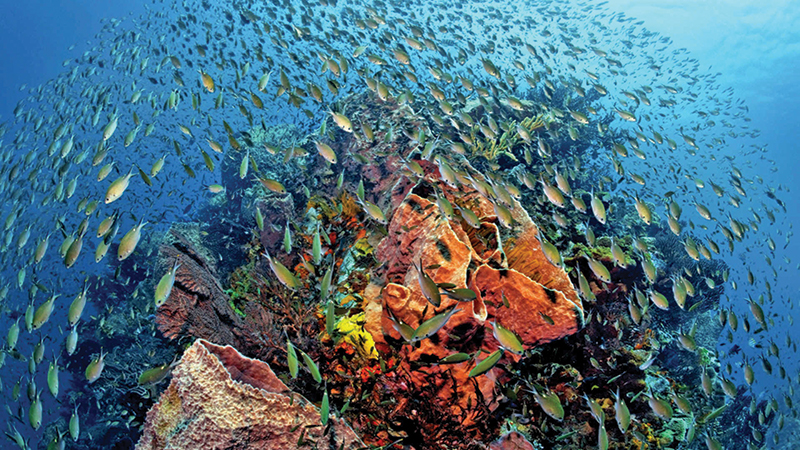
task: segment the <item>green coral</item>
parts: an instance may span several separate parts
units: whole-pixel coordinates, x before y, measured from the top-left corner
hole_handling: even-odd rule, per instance
[[[229,304],[234,311],[241,317],[245,317],[246,313],[243,311],[245,303],[253,296],[260,295],[260,289],[253,286],[252,278],[246,275],[253,269],[254,262],[252,262],[247,265],[237,268],[231,276],[229,288],[223,290],[229,297]]]
[[[698,346],[696,352],[699,360],[698,363],[701,367],[707,367],[716,364],[716,358],[713,352],[704,347]]]
[[[573,254],[577,257],[581,255],[585,255],[599,261],[613,261],[613,257],[610,246],[604,246],[597,242],[595,246],[589,246],[583,243],[575,242],[572,248]]]
[[[657,436],[658,442],[664,445],[668,445],[674,442],[682,441],[690,425],[687,422],[687,418],[677,417],[673,417],[671,420],[665,423],[662,429]]]
[[[520,122],[512,121],[503,133],[498,139],[479,139],[476,132],[477,127],[472,128],[470,136],[474,144],[472,150],[473,156],[482,156],[490,161],[494,161],[501,155],[505,155],[514,161],[518,161],[516,157],[512,152],[513,148],[518,144],[521,138],[517,130],[518,123],[530,132],[545,125],[541,115],[527,117]]]

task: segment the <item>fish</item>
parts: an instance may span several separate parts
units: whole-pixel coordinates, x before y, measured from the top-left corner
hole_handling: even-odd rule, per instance
[[[96,181],[100,182],[104,180],[111,172],[115,165],[115,161],[111,161],[113,162],[108,163],[101,167],[97,174]]]
[[[724,393],[727,397],[732,399],[736,397],[738,391],[735,384],[730,380],[726,378],[721,376],[720,379],[720,384]]]
[[[325,273],[322,279],[320,287],[320,301],[325,301],[328,297],[333,275],[333,265],[331,265]]]
[[[124,235],[119,244],[117,254],[117,259],[121,261],[127,258],[133,253],[141,238],[141,232],[143,227],[149,223],[142,220],[145,219],[140,219],[139,223],[133,227]]]
[[[539,393],[539,390],[534,387],[532,391],[531,391],[537,403],[549,417],[559,422],[563,421],[565,413],[559,397],[556,393],[550,391]]]
[[[327,388],[324,393],[320,408],[320,413],[321,423],[323,426],[327,425],[329,419],[330,409]]]
[[[605,421],[605,413],[601,405],[595,400],[588,397],[584,395],[584,398],[587,402],[590,408],[590,412],[595,419],[599,424],[603,424]]]
[[[370,217],[371,218],[380,224],[385,225],[389,223],[383,211],[376,205],[366,200],[363,200],[359,202]]]
[[[130,179],[133,175],[133,167],[132,167],[127,174],[120,177],[110,184],[106,191],[104,203],[109,204],[117,200],[122,196],[129,186]]]
[[[645,274],[647,280],[652,284],[656,283],[657,277],[657,269],[651,259],[647,254],[642,260],[642,267]]]
[[[611,283],[611,277],[610,273],[603,263],[587,256],[586,259],[590,269],[595,276],[600,280],[605,283]]]
[[[65,253],[64,258],[65,267],[70,268],[74,265],[78,258],[82,249],[83,243],[83,235],[77,235],[71,242]]]
[[[213,93],[215,90],[215,83],[212,77],[201,69],[201,70],[197,71],[201,74],[201,80],[202,84],[206,89],[209,93]]]
[[[453,308],[441,313],[421,323],[415,330],[409,341],[412,343],[426,339],[432,336],[442,329],[449,319],[455,314],[462,310],[457,308]]]
[[[77,324],[72,327],[66,338],[65,343],[66,350],[68,355],[73,355],[77,349],[78,339],[78,335]]]
[[[49,391],[54,398],[58,399],[59,389],[59,376],[58,359],[56,356],[53,361],[49,365],[47,375],[47,379],[48,387]]]
[[[626,433],[631,424],[632,418],[629,410],[627,405],[624,400],[619,393],[619,387],[615,393],[615,398],[614,406],[615,412],[615,421],[617,422],[619,430],[624,434]]]
[[[317,365],[309,355],[301,350],[298,350],[303,360],[306,367],[314,380],[318,384],[322,384],[322,378],[321,373]]]
[[[598,430],[598,450],[607,450],[609,447],[609,440],[607,432],[604,424],[601,424]]]
[[[464,353],[454,353],[443,358],[439,360],[437,364],[456,364],[460,363],[465,362],[471,359],[471,355]]]
[[[446,289],[443,293],[450,298],[458,301],[465,302],[469,302],[473,301],[477,298],[477,294],[473,290],[465,288],[454,288],[450,289]],[[438,287],[443,287],[439,283]]]
[[[673,393],[672,398],[673,401],[684,414],[690,415],[694,412],[691,404],[688,399],[676,393]]]
[[[335,124],[342,130],[348,133],[353,133],[353,127],[351,122],[349,118],[343,114],[331,111],[329,111],[333,119]]]
[[[435,307],[439,307],[441,303],[441,296],[439,286],[434,282],[432,278],[427,275],[423,269],[421,258],[418,264],[412,264],[416,270],[418,275],[418,280],[423,296]]]
[[[262,254],[267,260],[273,273],[279,281],[291,290],[297,290],[302,284],[300,280],[287,268],[283,264],[278,261],[273,259],[266,250]]]
[[[118,116],[114,115],[112,118],[104,128],[102,134],[103,141],[108,141],[113,135],[117,127],[118,123]],[[58,138],[55,139],[58,140]]]
[[[315,145],[319,153],[328,163],[333,164],[337,164],[337,159],[336,154],[332,148],[327,144],[323,142],[319,141],[315,141]]]
[[[104,353],[101,349],[100,355],[92,359],[85,369],[85,377],[88,383],[91,384],[98,380],[101,376],[105,365],[105,357],[108,353]]]
[[[326,331],[329,336],[333,336],[335,329],[335,311],[333,301],[332,303],[329,299],[326,303],[325,317],[326,321]]]
[[[294,379],[296,378],[299,372],[299,362],[295,348],[291,342],[291,341],[287,339],[287,359],[288,367],[290,372],[290,376]]]
[[[467,224],[473,228],[480,228],[481,222],[477,215],[469,208],[462,208],[461,206],[457,206],[461,214],[461,216]]]
[[[552,204],[560,208],[564,206],[565,200],[560,190],[556,187],[546,182],[542,179],[540,179],[540,183],[547,198]]]
[[[621,267],[626,268],[627,266],[626,262],[627,258],[624,252],[620,246],[616,242],[612,236],[611,243],[611,250],[615,265]]]
[[[512,331],[494,322],[492,324],[494,337],[503,349],[512,353],[519,355],[523,353],[524,349],[521,341],[517,335]]]
[[[652,222],[652,213],[648,205],[637,196],[635,198],[635,205],[640,218],[646,225],[650,225]]]
[[[95,253],[95,262],[99,263],[105,256],[110,246],[105,240],[101,240],[97,245],[97,247]]]
[[[105,218],[98,226],[96,237],[101,238],[105,237],[111,230],[113,226],[119,217],[116,211],[115,213]]]
[[[167,154],[164,154],[164,155],[155,161],[152,166],[150,172],[150,176],[154,178],[160,173],[164,166]]]
[[[154,299],[156,308],[160,307],[167,301],[171,294],[175,281],[177,270],[180,268],[181,264],[176,260],[171,269],[165,274],[164,274],[156,285]]]
[[[272,70],[270,70],[270,71],[264,74],[259,78],[258,82],[257,87],[259,91],[264,92],[269,82],[270,77],[272,72]]]
[[[390,313],[389,316],[390,321],[394,330],[397,331],[404,340],[409,343],[412,343],[412,338],[414,338],[415,333],[415,329],[409,325],[394,317],[393,313]]]
[[[29,408],[29,422],[31,426],[34,430],[38,430],[42,423],[43,405],[41,401],[41,391],[38,391],[35,396],[35,398],[31,399],[31,404]]]
[[[292,247],[292,236],[291,231],[288,220],[284,232],[284,238],[283,242],[284,246],[284,251],[287,253],[291,253]],[[260,210],[258,208],[256,213],[260,214]]]
[[[137,382],[141,386],[153,386],[158,384],[169,376],[174,365],[174,360],[173,363],[167,363],[143,371],[139,376]]]
[[[667,298],[662,294],[656,290],[652,289],[649,292],[649,297],[653,304],[657,307],[662,310],[669,310],[669,303]]]
[[[469,378],[476,377],[482,375],[490,370],[499,362],[502,357],[504,353],[503,349],[498,349],[481,361],[477,363],[475,367],[469,372],[468,376]]]
[[[78,410],[78,405],[76,404],[70,417],[68,425],[68,429],[70,437],[76,442],[80,439],[80,420]]]
[[[627,121],[634,122],[638,121],[635,115],[629,111],[624,110],[614,109],[615,112],[623,119]]]
[[[49,244],[50,233],[48,233],[44,238],[39,241],[35,250],[34,255],[34,264],[40,264],[46,254]]]
[[[677,277],[673,277],[672,281],[673,281],[672,285],[673,297],[676,303],[681,309],[685,309],[685,305],[688,293],[682,275]]]
[[[596,242],[596,237],[593,231],[589,226],[588,223],[584,225],[584,236],[586,240],[587,243],[591,246],[595,246]]]
[[[664,420],[670,420],[673,415],[673,410],[669,402],[665,400],[659,398],[652,395],[647,395],[648,403],[651,409],[656,415]]]
[[[244,155],[241,161],[239,168],[239,175],[240,179],[245,179],[247,175],[249,168],[250,157],[249,150],[247,150]]]
[[[606,224],[606,209],[604,204],[602,200],[592,192],[591,197],[591,208],[596,219],[596,220],[602,224]]]
[[[77,295],[71,304],[68,313],[68,323],[70,327],[75,327],[81,317],[83,311],[86,304],[88,287],[89,287],[87,282],[85,282],[83,290]]]
[[[128,147],[132,144],[136,137],[140,128],[138,125],[137,127],[133,128],[126,136],[123,143],[123,147],[127,148]]]
[[[53,312],[55,301],[60,295],[58,294],[53,294],[35,310],[32,322],[32,329],[36,330],[42,327],[47,322],[48,322]],[[9,330],[9,335],[8,344],[9,348],[14,348],[16,344],[16,338],[12,338],[12,334],[13,330]],[[16,328],[14,328],[18,336],[18,325],[16,324]]]

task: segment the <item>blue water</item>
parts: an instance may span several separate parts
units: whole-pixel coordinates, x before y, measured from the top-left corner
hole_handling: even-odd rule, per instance
[[[749,121],[735,120],[734,132],[759,130],[754,137],[728,138],[714,150],[745,172],[748,192],[759,198],[754,207],[762,220],[760,231],[737,245],[735,254],[725,256],[739,289],[728,289],[723,305],[753,322],[747,301],[765,293],[765,280],[771,284],[772,297],[763,308],[774,322],[767,331],[756,334],[738,330],[732,338],[759,373],[753,390],[758,400],[777,399],[787,417],[796,413],[785,406],[785,395],[800,400],[789,392],[800,380],[800,362],[794,346],[786,346],[787,339],[800,342],[800,335],[791,324],[800,295],[796,281],[800,272],[800,244],[793,236],[793,224],[800,221],[797,132],[800,127],[800,86],[797,72],[800,62],[800,2],[787,1],[772,2],[741,0],[715,1],[656,1],[610,0],[602,7],[645,22],[642,26],[672,40],[666,51],[685,48],[679,59],[691,58],[696,67],[673,67],[676,72],[684,70],[702,74],[716,74],[708,95],[723,95],[744,112]],[[43,86],[44,92],[53,92],[52,80],[69,75],[79,58],[123,32],[156,39],[160,31],[148,29],[141,15],[164,7],[162,3],[139,2],[67,1],[5,1],[0,2],[0,123],[13,121],[16,104]],[[67,308],[88,277],[98,295],[103,295],[102,279],[114,276],[115,265],[82,264],[67,272],[56,258],[40,268],[27,270],[26,283],[35,278],[62,297],[53,315],[58,318],[32,334],[22,331],[18,348],[27,357],[42,336],[49,336],[45,359],[34,376],[45,403],[45,424],[38,434],[28,427],[24,380],[20,402],[10,401],[12,385],[21,377],[27,378],[27,365],[7,356],[1,376],[4,397],[15,416],[19,405],[24,405],[23,423],[16,421],[3,410],[0,422],[9,421],[28,438],[33,449],[48,421],[68,419],[73,403],[65,391],[80,390],[83,380],[72,380],[62,365],[60,403],[54,402],[47,392],[46,369],[54,349],[62,350],[66,328],[61,324]],[[199,177],[184,184],[185,172],[174,160],[167,170],[171,177],[157,181],[156,188],[119,204],[125,216],[119,231],[124,234],[143,215],[151,222],[150,231],[163,230],[169,221],[196,219],[194,203],[207,197],[204,186],[218,181],[219,170],[209,174],[195,159],[192,164]],[[123,105],[122,100],[130,97],[132,79],[108,66],[98,70],[106,83],[123,94],[115,98],[126,122],[115,133],[118,140],[133,127],[128,110],[138,111],[145,125],[150,123],[149,104]],[[37,241],[52,230],[54,216],[67,216],[67,230],[74,230],[82,216],[63,206],[31,208],[39,216],[23,218],[35,228],[26,248],[31,252]],[[28,305],[27,287],[23,290],[13,289],[4,305],[0,337]],[[771,340],[781,348],[780,358],[769,358],[776,370],[783,365],[791,381],[765,375],[758,361]],[[731,189],[727,182],[729,165],[711,164],[695,160],[690,163],[697,173]],[[5,255],[2,285],[15,285],[17,272],[24,259],[16,254]],[[798,426],[788,418],[784,431],[771,427],[768,443],[776,433],[781,443],[800,442]],[[135,154],[124,154],[106,183],[123,174],[138,160]],[[90,301],[80,331],[90,334],[98,325],[90,317],[98,312]],[[189,123],[186,115],[158,121],[159,133],[171,126],[179,136],[177,125]],[[84,348],[70,363],[83,367],[100,348]],[[740,353],[720,360],[734,366],[732,378],[741,384]],[[668,119],[673,129],[690,125],[691,105],[680,117]],[[707,187],[683,198],[715,202]],[[704,223],[690,203],[684,203],[684,211],[697,225]],[[777,213],[775,224],[770,224],[758,204],[762,202]],[[48,99],[25,107],[49,116]],[[771,188],[786,205],[786,213],[763,193]],[[194,85],[198,66],[183,69],[186,82]],[[156,155],[173,151],[166,143],[163,151],[150,152],[142,167],[149,167]],[[53,231],[49,251],[54,254],[61,242],[61,234]],[[80,175],[81,186],[93,185],[96,171]],[[751,212],[727,208],[743,221],[751,221]],[[725,355],[732,346],[725,338],[724,330],[718,350]],[[122,273],[135,281],[144,278],[144,270]],[[771,255],[765,244],[768,235],[777,243],[777,250]],[[635,87],[638,73],[631,68],[625,76]],[[117,27],[101,32],[112,18],[122,21]],[[126,311],[126,301],[112,298],[111,304]],[[80,411],[89,417],[96,405],[83,405]],[[103,126],[114,104],[103,112],[98,128]],[[751,287],[746,280],[748,270],[753,273],[757,282]],[[150,70],[165,56],[150,56]],[[145,80],[139,79],[135,89],[152,88]],[[13,209],[5,204],[0,210],[2,220]],[[88,150],[90,159],[94,148],[83,145],[72,152]],[[2,138],[7,147],[14,139],[13,132]],[[712,209],[719,220],[727,226],[727,217]],[[662,193],[675,186],[648,187]],[[650,53],[666,45],[654,44],[646,50]],[[22,145],[17,154],[23,156],[31,149]],[[184,97],[181,108],[188,111],[190,100]],[[68,89],[65,95],[78,96],[80,90]],[[231,108],[240,126],[247,123]],[[34,304],[38,305],[47,297],[39,293]],[[156,193],[170,191],[175,195],[155,197]],[[85,194],[80,187],[72,204]],[[96,142],[99,132],[91,130],[92,142]],[[4,440],[1,448],[12,448],[12,443]],[[206,106],[214,101],[211,95],[203,100]],[[131,289],[122,289],[118,295],[131,294]],[[261,67],[254,65],[252,70],[259,76]],[[601,2],[587,1],[589,9]],[[92,235],[97,222],[88,227]],[[95,248],[87,245],[86,256]],[[30,142],[38,142],[28,131]],[[79,174],[72,172],[67,181]]]

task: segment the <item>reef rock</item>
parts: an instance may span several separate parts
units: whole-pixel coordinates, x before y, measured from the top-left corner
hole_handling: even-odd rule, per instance
[[[325,434],[318,408],[298,394],[292,393],[284,383],[278,379],[266,363],[245,357],[230,346],[221,347],[204,340],[197,340],[185,353],[173,373],[172,381],[159,400],[148,413],[142,436],[135,449],[139,450],[162,449],[296,449],[299,441],[314,441],[318,447],[352,449],[364,446],[353,430],[341,420],[332,415]]]

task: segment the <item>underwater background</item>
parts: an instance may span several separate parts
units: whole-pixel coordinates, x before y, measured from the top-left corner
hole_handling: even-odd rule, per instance
[[[800,3],[789,1],[528,1],[515,6],[490,2],[187,2],[0,2],[0,97],[0,280],[4,448],[650,448],[797,448],[800,443],[795,388],[800,377],[794,320],[799,247],[793,235],[797,204],[800,36]]]

